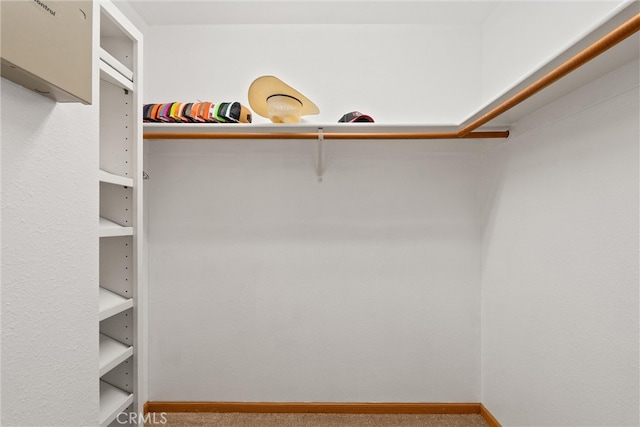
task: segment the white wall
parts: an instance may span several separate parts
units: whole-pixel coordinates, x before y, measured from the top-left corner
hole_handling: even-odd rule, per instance
[[[369,114],[379,123],[459,123],[469,111],[480,103],[481,79],[479,74],[481,46],[480,28],[465,26],[423,25],[219,25],[215,26],[150,26],[145,36],[145,102],[239,101],[248,107],[247,92],[252,81],[262,75],[274,74],[300,91],[320,107],[320,115],[302,117],[305,121],[317,123],[335,123],[345,113],[356,110]],[[269,122],[264,118],[256,116],[253,122]]]
[[[148,169],[150,296],[149,398],[159,400],[320,401],[477,401],[479,397],[479,316],[477,198],[477,154],[433,151],[438,144],[364,143],[329,145],[328,150],[349,152],[329,156],[325,183],[316,183],[313,144],[298,142],[154,142],[150,143]],[[321,115],[304,117],[307,122],[332,123],[347,111],[358,110],[372,115],[378,123],[456,123],[467,105],[479,102],[479,28],[457,26],[381,25],[226,25],[222,26],[150,26],[145,36],[146,102],[237,100],[247,105],[247,87],[261,74],[275,74],[319,104]],[[165,37],[166,33],[187,34],[194,42]]]
[[[518,123],[509,144],[484,156],[484,170],[475,152],[445,152],[431,145],[363,143],[333,145],[324,184],[315,183],[313,146],[297,142],[148,142],[150,257],[150,400],[482,401],[505,425],[637,425],[638,375],[637,238],[637,91],[624,92],[637,84],[627,68],[622,84],[614,77],[564,99]],[[344,112],[355,109],[371,114],[381,123],[455,123],[550,59],[622,2],[505,2],[487,21],[483,30],[446,26],[151,26],[146,34],[146,102],[245,100],[248,86],[260,74],[276,74],[319,104],[322,114],[305,118],[311,122],[334,122]],[[477,194],[481,177],[489,183],[483,225]],[[478,301],[483,306],[482,352],[478,340]],[[343,40],[365,40],[355,49],[338,49]],[[193,43],[166,34],[189,34]],[[601,371],[612,360],[616,370]],[[577,123],[586,126],[573,136]],[[519,40],[514,27],[525,30]],[[531,40],[529,28],[541,37]],[[478,250],[484,231],[484,251]]]
[[[508,144],[485,155],[488,194],[482,256],[482,403],[506,426],[639,426],[639,376],[638,251],[639,173],[639,65],[636,61],[530,115],[515,126]]]
[[[482,49],[481,68],[482,92],[481,96],[483,105],[496,98],[518,83],[568,48],[611,13],[630,1],[618,0],[594,1],[502,1],[482,25]]]
[[[129,0],[111,0],[112,3],[117,6],[117,7],[136,28],[139,31],[143,34],[147,33],[149,25],[147,23],[139,14],[133,6]],[[182,7],[184,8],[184,4]]]
[[[150,302],[149,399],[156,400],[253,401],[479,401],[479,297],[479,159],[473,148],[477,141],[440,144],[436,142],[339,142],[327,145],[325,182],[316,182],[313,145],[306,141],[157,141],[149,142],[149,163],[145,166],[151,177],[144,188],[149,199]]]
[[[77,104],[58,104],[2,78],[1,99],[2,183],[2,425],[97,425],[98,403],[97,367],[98,363],[98,271],[97,248],[98,186],[97,107]]]

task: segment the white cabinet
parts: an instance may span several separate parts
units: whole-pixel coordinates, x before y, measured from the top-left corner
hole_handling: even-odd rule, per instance
[[[99,364],[96,382],[100,389],[100,425],[119,424],[137,417],[130,417],[122,412],[140,413],[144,402],[143,389],[143,325],[142,270],[139,266],[142,262],[142,136],[140,112],[141,108],[141,71],[142,35],[110,1],[100,1],[96,17],[99,27],[99,45],[95,56],[100,77],[98,94],[100,115],[99,182],[100,201],[99,236],[99,257],[100,263],[99,284]]]

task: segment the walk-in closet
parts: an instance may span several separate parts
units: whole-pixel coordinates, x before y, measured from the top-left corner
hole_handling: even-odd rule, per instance
[[[640,2],[625,0],[595,1],[176,1],[115,0],[19,2],[3,1],[1,113],[2,260],[1,425],[162,425],[149,415],[173,412],[291,412],[478,413],[489,426],[636,426],[640,424]],[[42,45],[55,50],[61,34],[89,24],[91,64],[73,79],[53,65],[81,49],[68,49],[53,59],[8,50],[12,34],[23,27],[4,23],[15,18],[40,22]],[[294,89],[304,113],[292,123],[266,116],[256,104]],[[265,95],[256,88],[263,77],[275,86]],[[70,26],[54,20],[81,19]]]

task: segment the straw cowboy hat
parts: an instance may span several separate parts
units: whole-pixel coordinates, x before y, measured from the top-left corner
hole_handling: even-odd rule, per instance
[[[314,115],[319,113],[319,108],[310,100],[300,92],[274,76],[267,75],[260,77],[253,81],[249,89],[248,94],[249,103],[252,110],[260,116],[270,118],[269,111],[269,98],[280,96],[281,99],[288,98],[298,101],[300,105],[299,110],[299,115]]]

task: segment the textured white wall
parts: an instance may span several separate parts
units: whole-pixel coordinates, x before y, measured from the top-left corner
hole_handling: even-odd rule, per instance
[[[482,54],[480,71],[482,83],[482,104],[487,103],[500,95],[568,48],[608,14],[629,1],[625,0],[594,1],[502,1],[485,21],[482,28]]]
[[[478,199],[479,165],[476,141],[440,144],[433,142],[339,142],[327,144],[326,172],[323,184],[316,181],[313,144],[306,141],[154,141],[150,146],[146,192],[149,199],[150,288],[149,398],[155,400],[254,401],[479,401],[479,248]],[[469,152],[440,151],[463,145]]]
[[[97,367],[98,363],[98,268],[97,249],[98,186],[97,114],[96,107],[77,104],[58,104],[2,78],[1,97],[2,183],[2,425],[97,425],[98,403]]]
[[[372,115],[379,123],[459,123],[469,111],[480,102],[481,81],[479,73],[481,47],[480,28],[465,26],[423,25],[219,25],[215,26],[150,26],[145,36],[145,102],[239,101],[248,107],[247,94],[251,82],[261,75],[272,74],[299,90],[320,107],[320,115],[302,117],[305,121],[317,123],[335,123],[345,113],[356,110]],[[254,122],[268,122],[265,118],[256,116]]]
[[[638,251],[639,193],[639,65],[636,61],[534,113],[516,125],[508,144],[485,155],[488,195],[482,257],[482,401],[504,426],[639,426],[639,376]]]

